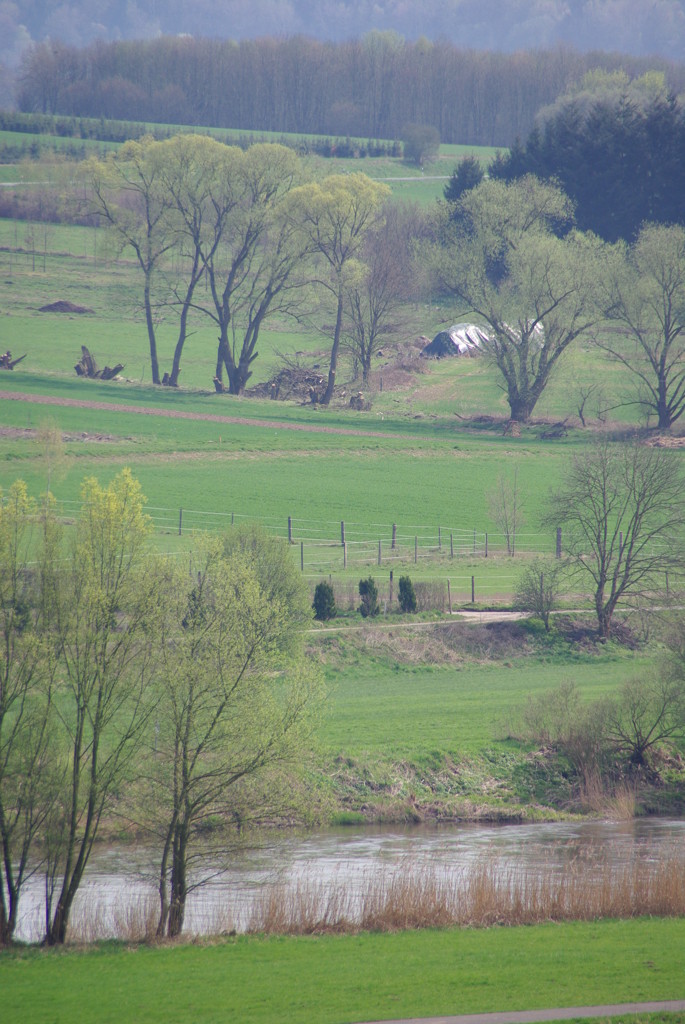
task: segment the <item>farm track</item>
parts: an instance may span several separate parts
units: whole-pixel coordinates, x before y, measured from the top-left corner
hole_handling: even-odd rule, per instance
[[[0,391],[0,399],[26,402],[38,404],[116,412],[227,424],[242,425],[310,433],[357,437],[407,439],[407,434],[327,426],[325,425],[292,423],[287,421],[267,420],[253,418],[205,413],[198,413],[174,409],[168,409],[63,398],[10,391]]]
[[[370,1022],[368,1024],[537,1024],[537,1022],[591,1018],[606,1018],[631,1014],[680,1012],[685,1011],[685,1000],[645,1002],[527,1011],[444,1016],[434,1016],[422,1018],[398,1019]]]

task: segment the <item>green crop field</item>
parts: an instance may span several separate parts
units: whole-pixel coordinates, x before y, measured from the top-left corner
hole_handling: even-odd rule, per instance
[[[523,1010],[682,998],[685,920],[634,920],[527,927],[279,939],[239,938],[214,944],[153,948],[108,944],[88,950],[15,952],[0,954],[0,982],[4,1014],[25,1024],[86,1024],[96,1011],[99,1024],[190,1024],[234,1020],[246,1024],[312,1024],[330,1024],[428,1015]],[[680,1024],[684,1015],[639,1017],[639,1021]]]

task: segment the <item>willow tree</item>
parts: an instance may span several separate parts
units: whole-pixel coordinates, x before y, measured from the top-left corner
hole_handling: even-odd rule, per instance
[[[147,330],[153,384],[161,383],[157,346],[154,305],[152,295],[154,279],[161,271],[165,258],[177,243],[170,216],[172,209],[172,198],[163,175],[165,152],[161,144],[148,136],[138,141],[129,141],[103,161],[94,159],[87,162],[84,169],[84,175],[90,190],[93,210],[109,228],[123,249],[132,249],[143,276],[143,305]]]
[[[596,344],[626,368],[637,386],[637,401],[649,415],[655,415],[659,430],[668,430],[685,412],[685,228],[679,225],[648,224],[644,226],[633,246],[618,245],[618,257],[612,265],[612,273],[605,278],[605,311],[607,320],[619,328],[619,334],[598,334]]]
[[[213,198],[215,230],[203,247],[202,256],[208,279],[211,301],[202,303],[202,311],[211,318],[219,332],[216,375],[221,382],[225,368],[231,394],[241,394],[250,376],[260,332],[267,317],[276,312],[289,313],[299,301],[297,274],[301,267],[306,248],[297,220],[286,216],[286,199],[301,177],[301,164],[296,154],[287,147],[271,144],[259,144],[250,147],[235,163],[232,175],[225,176]]]
[[[327,385],[321,400],[322,404],[329,404],[334,392],[339,350],[343,329],[346,288],[353,279],[362,275],[359,258],[368,231],[377,223],[383,202],[390,196],[390,190],[386,185],[374,181],[360,172],[347,175],[331,175],[319,182],[308,184],[294,190],[292,198],[296,211],[293,216],[306,240],[308,251],[319,265],[314,274],[314,281],[334,298],[335,314]]]
[[[497,368],[513,421],[527,421],[565,351],[600,319],[597,291],[604,249],[596,239],[571,231],[572,208],[569,200],[558,188],[529,177],[508,185],[498,181],[487,181],[465,193],[450,213],[442,211],[441,240],[428,249],[428,260],[436,280],[443,292],[456,300],[460,313],[478,318],[490,339],[486,353]]]
[[[209,137],[194,135],[180,135],[159,144],[162,161],[161,180],[169,201],[170,209],[167,216],[168,229],[174,240],[174,251],[177,257],[177,272],[170,275],[169,287],[172,295],[171,302],[179,312],[179,328],[170,372],[164,380],[171,386],[178,386],[182,356],[188,333],[189,318],[195,306],[196,288],[213,262],[235,210],[243,202],[244,190],[242,175],[244,155],[238,147],[227,146]]]
[[[65,942],[70,913],[105,811],[113,805],[117,790],[123,783],[145,723],[145,693],[154,640],[148,628],[156,598],[145,564],[148,523],[139,486],[125,469],[107,486],[102,488],[94,478],[86,479],[81,490],[82,508],[66,558],[55,578],[55,585],[47,612],[47,637],[59,659],[62,683],[56,696],[62,728],[50,756],[65,769],[65,783],[51,825],[46,880],[46,942],[51,945]]]
[[[203,880],[192,873],[196,860],[207,856],[208,825],[221,823],[217,856],[226,856],[237,831],[293,808],[293,792],[289,780],[304,754],[303,743],[310,732],[320,693],[316,676],[303,657],[302,618],[311,616],[308,593],[297,573],[285,544],[252,532],[243,544],[208,543],[193,555],[193,576],[166,566],[157,635],[161,662],[154,691],[154,749],[150,752],[151,812],[161,844],[159,879],[160,910],[157,935],[177,936],[182,930],[188,894]]]
[[[0,491],[0,946],[10,943],[17,924],[21,893],[27,878],[40,867],[42,855],[38,840],[51,807],[53,777],[51,747],[54,736],[54,660],[42,634],[45,626],[41,593],[49,565],[54,567],[57,533],[51,506],[48,501],[40,513],[22,481],[16,481],[5,496]]]

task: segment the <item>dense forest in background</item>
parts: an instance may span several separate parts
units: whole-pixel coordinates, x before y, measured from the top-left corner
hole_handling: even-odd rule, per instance
[[[449,42],[406,42],[392,33],[373,32],[361,39],[337,44],[303,37],[267,38],[240,42],[170,37],[146,41],[95,43],[82,49],[60,43],[46,43],[30,48],[23,61],[16,94],[20,110],[83,117],[98,117],[237,128],[247,130],[346,135],[391,139],[400,136],[406,123],[435,125],[443,142],[476,145],[509,146],[532,130],[536,113],[564,93],[591,69],[624,70],[631,79],[658,68],[672,93],[685,92],[685,65],[662,60],[596,53],[584,54],[564,48],[503,54],[461,50]]]

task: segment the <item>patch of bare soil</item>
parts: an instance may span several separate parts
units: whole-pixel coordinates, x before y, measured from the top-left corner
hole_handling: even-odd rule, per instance
[[[62,433],[62,440],[65,442],[113,442],[121,439],[113,435],[97,433],[80,432],[78,433]],[[38,429],[30,428],[0,427],[0,438],[17,439],[36,439],[39,433]]]
[[[59,300],[53,303],[45,305],[39,308],[39,312],[56,313],[62,313],[82,315],[85,314],[93,314],[95,311],[87,307],[81,306],[73,303],[68,300]]]

